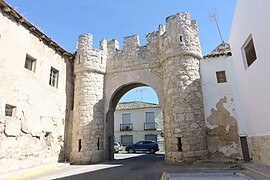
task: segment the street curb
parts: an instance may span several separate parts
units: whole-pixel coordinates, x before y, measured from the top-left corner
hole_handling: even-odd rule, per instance
[[[27,173],[17,175],[9,177],[8,176],[8,180],[15,180],[24,178],[29,177],[40,174],[51,171],[56,170],[60,168],[60,166],[55,166],[53,167],[42,169],[35,171]]]
[[[270,179],[270,176],[268,175],[258,171],[249,167],[244,167],[244,168],[253,172],[257,174],[267,178]]]
[[[165,177],[167,173],[165,172],[163,172],[161,177],[160,180],[165,180]]]

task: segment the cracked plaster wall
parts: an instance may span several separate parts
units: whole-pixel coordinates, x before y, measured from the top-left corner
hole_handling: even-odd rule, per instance
[[[202,80],[202,85],[204,104],[204,109],[206,125],[207,128],[206,131],[207,144],[210,155],[210,157],[234,157],[240,155],[240,150],[238,134],[237,117],[236,119],[235,105],[232,88],[233,84],[231,70],[230,65],[231,58],[226,56],[222,56],[220,57],[202,59],[200,62],[200,69]],[[223,83],[217,83],[216,71],[225,71],[227,82]]]
[[[8,17],[0,13],[0,47],[1,51],[0,62],[0,75],[1,79],[0,88],[0,173],[42,164],[52,162],[56,162],[62,158],[63,154],[62,150],[64,137],[64,132],[66,109],[66,97],[72,84],[67,83],[68,80],[66,79],[67,69],[71,70],[69,62],[56,53],[54,49],[50,48],[24,28]],[[50,68],[53,67],[59,71],[58,87],[56,88],[49,85]],[[25,68],[25,63],[26,53],[36,59],[35,72],[31,71]],[[6,104],[15,106],[12,117],[5,115],[5,110]]]

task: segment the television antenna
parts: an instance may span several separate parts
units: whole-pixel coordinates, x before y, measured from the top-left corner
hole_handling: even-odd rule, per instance
[[[141,89],[137,89],[136,92],[139,92],[140,90],[140,99],[142,102],[143,98],[143,91],[147,90],[147,88],[139,88]]]
[[[209,16],[210,20],[214,20],[215,23],[218,31],[219,33],[220,38],[222,42],[224,42],[220,29],[217,19],[218,19],[218,16],[216,12],[213,12],[209,14]]]

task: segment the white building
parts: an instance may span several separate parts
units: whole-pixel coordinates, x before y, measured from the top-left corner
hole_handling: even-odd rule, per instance
[[[161,109],[160,105],[156,104],[138,101],[134,102],[118,103],[116,110],[114,114],[114,135],[115,141],[121,142],[121,144],[126,145],[135,143],[141,140],[152,140],[157,141],[160,145],[160,150],[163,150],[163,137],[160,136],[163,131],[163,121]]]
[[[249,153],[254,160],[270,165],[270,104],[269,106],[270,98],[270,75],[269,71],[270,63],[269,56],[270,58],[270,52],[269,48],[270,36],[268,35],[270,31],[270,26],[268,18],[270,17],[270,13],[269,9],[270,5],[270,1],[266,0],[260,0],[256,1],[250,0],[237,0],[233,22],[229,42],[231,46],[235,76],[239,90],[239,106],[243,109],[237,109],[240,115],[238,118],[239,122],[244,122],[243,127],[242,135],[247,137]]]
[[[270,63],[269,59],[270,53],[268,43],[270,40],[268,33],[270,30],[270,25],[265,21],[270,15],[269,10],[270,2],[265,0],[260,0],[255,2],[251,0],[237,0],[230,36],[229,44],[224,42],[217,47],[214,51],[204,56],[200,63],[205,116],[208,136],[207,143],[209,151],[213,154],[221,152],[225,155],[232,156],[239,154],[247,161],[251,159],[258,161],[264,164],[270,165],[270,123],[269,119],[270,115],[270,94],[270,76],[268,70]],[[215,136],[211,136],[211,132],[217,130],[220,132]],[[238,139],[231,138],[237,132]]]
[[[204,58],[200,62],[200,71],[202,84],[202,88],[204,103],[204,111],[206,123],[207,131],[207,144],[209,152],[214,156],[218,156],[220,153],[228,157],[232,157],[239,156],[239,150],[237,118],[235,107],[233,90],[236,86],[232,65],[233,60],[231,56],[230,48],[229,43],[223,42],[215,49],[210,53],[204,56]]]

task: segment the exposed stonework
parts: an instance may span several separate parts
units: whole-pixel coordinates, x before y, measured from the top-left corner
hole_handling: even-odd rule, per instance
[[[74,55],[66,51],[24,19],[8,6],[0,2],[0,21],[8,26],[0,26],[1,40],[0,46],[1,52],[0,75],[3,80],[0,86],[0,171],[4,172],[39,164],[53,162],[64,159],[70,160],[73,164],[85,164],[99,162],[113,158],[113,144],[114,122],[113,115],[116,105],[123,94],[129,90],[139,86],[147,85],[153,88],[157,93],[163,113],[164,119],[166,162],[193,162],[198,159],[205,159],[208,155],[208,148],[212,156],[221,154],[231,157],[233,153],[237,154],[237,127],[235,119],[230,114],[223,105],[227,101],[226,97],[217,102],[217,110],[212,109],[212,114],[207,119],[208,130],[205,124],[202,101],[201,78],[199,72],[199,61],[202,57],[196,21],[190,20],[189,13],[179,13],[166,18],[166,25],[160,25],[157,31],[150,33],[146,36],[146,46],[140,46],[138,35],[124,37],[123,50],[119,50],[119,44],[117,40],[101,40],[99,49],[92,49],[92,34],[84,34],[79,37],[75,62],[70,61]],[[59,71],[58,87],[52,87],[48,85],[48,76],[51,66]],[[24,68],[26,53],[36,59],[35,73]],[[4,108],[7,103],[14,106],[16,113],[11,117],[6,117]],[[229,55],[227,51],[219,52],[223,48],[228,49],[227,44],[222,44],[210,57]],[[266,157],[252,150],[254,158],[259,159]],[[254,148],[260,145],[251,138],[248,143]],[[20,37],[20,42],[16,41],[18,33]],[[17,53],[12,50],[20,48]],[[72,88],[75,82],[75,89]]]
[[[82,35],[79,39],[75,64],[75,93],[74,108],[72,149],[71,158],[72,163],[85,163],[101,161],[113,158],[113,113],[119,99],[124,93],[133,88],[144,85],[150,86],[157,92],[164,115],[165,138],[166,146],[166,162],[192,162],[198,159],[203,159],[207,157],[207,151],[205,135],[205,130],[199,69],[199,59],[202,57],[197,28],[196,21],[191,21],[188,13],[180,13],[166,18],[166,26],[160,25],[157,31],[146,35],[147,42],[145,46],[140,46],[138,35],[129,36],[124,38],[123,50],[119,50],[119,44],[117,40],[102,40],[100,49],[91,49],[92,39],[91,35]],[[104,138],[105,143],[103,144],[103,139],[98,142],[105,146],[102,150],[96,150],[97,138]],[[103,114],[98,112],[99,108],[103,108],[103,101],[104,105],[105,122],[102,121]],[[82,145],[79,145],[79,139],[81,139]],[[79,153],[78,151],[79,146],[82,146]],[[101,96],[104,91],[105,97]],[[98,116],[92,114],[97,112]],[[101,131],[104,130],[104,137]],[[103,80],[105,74],[105,80]]]
[[[7,5],[4,1],[0,1],[0,33],[1,37],[0,44],[0,49],[1,53],[0,60],[0,67],[1,69],[0,76],[2,80],[0,86],[0,173],[26,168],[35,165],[39,165],[47,163],[54,163],[64,159],[64,139],[67,144],[70,141],[64,137],[64,128],[70,117],[69,114],[73,100],[73,78],[69,78],[73,76],[72,61],[68,61],[74,56],[62,48],[36,28],[33,29],[33,25],[24,19],[23,23],[18,21],[22,17],[13,9]],[[49,85],[50,69],[52,67],[58,70],[58,87],[53,87]],[[34,67],[30,70],[25,67],[26,56],[31,56],[35,61]],[[5,111],[7,105],[13,105],[12,116],[7,115]]]
[[[64,157],[60,157],[63,152],[63,140],[62,135],[59,134],[63,128],[63,119],[52,119],[51,118],[52,122],[44,122],[44,126],[38,135],[34,135],[30,132],[26,132],[22,130],[22,124],[21,120],[17,119],[6,118],[6,121],[0,123],[1,128],[0,131],[0,173],[16,170],[22,168],[26,168],[30,167],[34,165],[38,165],[55,162]]]
[[[71,162],[77,164],[81,164],[94,163],[99,162],[104,160],[104,116],[103,111],[104,103],[103,96],[104,80],[104,76],[106,64],[106,53],[102,51],[104,50],[96,51],[92,49],[92,35],[90,34],[80,36],[77,48],[77,55],[76,55],[74,71],[75,77],[74,105],[73,122],[72,144],[71,153]],[[103,43],[107,43],[104,40]]]
[[[270,150],[269,152],[270,146],[270,136],[252,136],[254,137],[249,137],[247,138],[248,142],[249,149],[250,155],[250,157],[254,160],[262,163],[266,165],[270,165]]]
[[[224,107],[224,103],[227,103],[227,97],[225,96],[224,98],[220,99],[218,103],[216,105],[216,109],[213,108],[211,111],[211,115],[207,118],[207,122],[210,126],[209,125],[206,132],[207,134],[207,143],[208,149],[212,157],[230,157],[239,156],[239,143],[236,119],[232,116],[231,116],[229,111]]]

